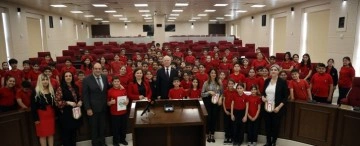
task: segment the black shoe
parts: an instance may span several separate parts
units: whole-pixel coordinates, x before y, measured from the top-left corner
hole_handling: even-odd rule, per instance
[[[211,142],[214,143],[215,143],[215,140],[214,135],[211,135]]]
[[[225,138],[223,144],[224,142],[224,145],[229,143],[229,139],[227,138]]]
[[[208,135],[207,139],[207,143],[208,141],[210,144],[211,140],[211,135]]]
[[[128,142],[127,141],[123,141],[119,143],[123,145],[128,145]]]

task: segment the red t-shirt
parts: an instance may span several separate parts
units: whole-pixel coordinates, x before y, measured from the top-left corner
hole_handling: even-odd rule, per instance
[[[128,75],[118,75],[118,76],[120,80],[120,84],[126,89],[127,89],[128,85],[130,82],[130,77],[129,79]]]
[[[251,68],[247,66],[248,67],[241,66],[240,69],[240,73],[241,73],[246,77],[247,77],[249,72]]]
[[[72,66],[68,67],[64,66],[61,70],[61,75],[62,75],[66,72],[68,71],[72,73],[72,75],[76,75],[76,68]]]
[[[195,64],[196,57],[195,59],[195,57],[191,55],[192,56],[186,56],[185,58],[185,62],[188,63]]]
[[[91,74],[92,74],[92,69],[88,68],[83,65],[81,65],[81,69],[84,73],[85,76],[87,76]]]
[[[30,107],[31,103],[31,94],[32,94],[31,90],[24,91],[23,89],[18,89],[16,93],[16,99],[21,99],[24,105],[28,107]]]
[[[245,79],[246,89],[246,91],[251,91],[251,87],[254,85],[257,85],[258,89],[260,86],[260,81],[259,80],[261,79],[254,77],[249,78],[251,77],[249,77]]]
[[[53,69],[52,72],[51,78],[56,79],[56,77],[59,77],[59,71],[57,69]]]
[[[290,69],[293,65],[294,67],[294,62],[292,61],[284,61],[279,65],[283,68],[281,69]]]
[[[23,72],[19,69],[15,69],[17,70],[13,70],[7,71],[4,77],[5,77],[5,79],[10,76],[14,77],[15,79],[15,87],[19,88],[20,86],[21,88],[21,84],[22,82],[24,77]],[[5,86],[6,83],[4,83]],[[3,81],[5,82],[5,80]]]
[[[202,89],[202,87],[204,83],[204,82],[208,80],[208,74],[202,73],[204,74],[200,73],[196,73],[195,76],[195,78],[199,80],[199,88]]]
[[[173,55],[174,56],[181,58],[185,57],[184,56],[182,52],[174,52]]]
[[[53,87],[53,89],[56,89],[60,86],[58,81],[56,79],[50,78],[50,82]]]
[[[195,89],[190,89],[188,92],[188,97],[191,99],[196,99],[201,97],[201,90],[199,89],[193,90]]]
[[[83,91],[82,81],[80,80],[78,80],[74,83],[78,86],[79,90],[79,94],[82,98],[82,89]]]
[[[112,74],[119,74],[120,72],[120,70],[121,66],[125,65],[124,62],[120,61],[113,61],[112,63],[111,61],[110,67],[111,65]]]
[[[299,82],[295,80],[291,80],[288,85],[290,89],[293,89],[294,97],[294,99],[299,100],[307,101],[309,99],[307,91],[307,89],[311,88],[310,87],[306,80],[300,79]]]
[[[304,79],[309,73],[312,69],[313,71],[313,68],[311,64],[309,68],[307,65],[301,66],[301,64],[299,64],[295,67],[299,70],[300,78],[300,79]]]
[[[339,87],[346,88],[351,88],[352,86],[352,78],[355,77],[355,72],[354,68],[350,67],[341,67],[339,74],[339,78],[338,83]]]
[[[31,70],[29,74],[29,78],[33,83],[33,81],[37,82],[38,76],[42,73],[39,71]]]
[[[232,68],[231,64],[229,63],[220,63],[219,66],[219,70],[231,70]]]
[[[314,96],[316,96],[326,98],[329,96],[330,84],[333,84],[333,81],[331,76],[327,73],[319,74],[320,73],[315,73],[312,78],[311,81],[312,87],[311,91]]]
[[[115,100],[115,104],[110,105],[110,111],[111,115],[122,115],[126,114],[126,110],[124,110],[118,111],[117,109],[117,105],[119,104],[117,100],[117,97],[120,96],[126,96],[127,94],[125,89],[118,89],[112,88],[108,90],[108,98],[107,96],[108,101],[111,101],[113,99]]]
[[[211,62],[211,63],[214,69],[215,67],[217,69],[219,66],[220,62],[221,61],[217,59],[213,59]]]
[[[22,72],[23,70],[23,75],[25,80],[28,80],[30,78],[29,75],[32,70],[30,69],[26,69],[28,70],[23,69]]]
[[[227,87],[228,83],[228,80],[226,79],[224,79],[220,82],[222,83],[223,89],[227,89],[228,85]]]
[[[229,54],[224,54],[224,57],[228,58],[226,59],[228,60],[232,60],[233,56],[230,52]]]
[[[259,67],[266,67],[267,65],[268,64],[266,60],[263,59],[261,60],[256,59],[252,61],[251,66],[255,69],[257,69]]]
[[[15,89],[12,89],[5,87],[1,88],[0,89],[0,106],[11,106],[15,105],[15,91],[16,93]]]
[[[231,109],[231,104],[233,100],[233,98],[235,95],[236,93],[237,95],[237,91],[234,89],[230,91],[229,89],[226,89],[223,94],[224,98],[224,104],[226,109]]]
[[[119,58],[120,61],[124,63],[128,61],[127,60],[128,58],[126,56],[122,55],[120,55]]]
[[[236,76],[235,73],[233,73],[229,75],[229,79],[232,79],[236,82],[234,83],[239,83],[240,82],[244,83],[245,79],[245,76],[239,72]]]
[[[190,89],[192,84],[192,81],[190,80],[188,81],[182,80],[180,86],[184,89]]]
[[[234,109],[237,110],[245,110],[247,101],[247,96],[244,92],[242,95],[239,95],[237,92],[235,95],[234,93],[233,99],[234,105]]]
[[[186,97],[187,94],[183,88],[177,88],[179,89],[172,88],[171,90],[170,88],[168,95],[169,99],[184,99],[182,98]]]
[[[259,96],[255,96],[251,95],[247,97],[247,101],[249,106],[248,107],[248,113],[251,117],[255,117],[258,110],[259,110],[258,108],[259,104],[260,106],[262,102],[260,97]]]

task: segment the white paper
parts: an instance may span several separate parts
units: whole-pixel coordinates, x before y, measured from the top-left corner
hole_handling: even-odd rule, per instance
[[[118,96],[117,99],[117,111],[119,111],[126,110],[126,106],[125,103],[127,100],[127,96]]]

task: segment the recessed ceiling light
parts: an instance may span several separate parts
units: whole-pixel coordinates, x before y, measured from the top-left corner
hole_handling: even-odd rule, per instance
[[[232,17],[234,15],[230,14],[225,14],[224,16],[228,17]]]
[[[146,13],[150,12],[150,10],[139,10],[140,13]]]
[[[144,14],[141,16],[146,17],[150,17],[152,15],[150,14]]]
[[[191,22],[197,21],[195,20],[188,20]]]
[[[100,21],[104,19],[100,18],[94,18],[94,20],[97,20]]]
[[[172,10],[172,12],[183,12],[183,10]]]
[[[146,17],[143,19],[153,19],[150,17]]]
[[[152,22],[152,20],[147,20],[144,22]]]
[[[70,11],[70,12],[75,14],[80,13],[84,13],[81,11]]]
[[[116,17],[123,17],[123,15],[118,14],[116,14],[112,16]]]
[[[175,6],[180,7],[188,6],[190,4],[186,3],[176,3]]]
[[[201,19],[201,17],[192,17],[192,19]]]
[[[119,20],[127,20],[127,18],[119,18]]]
[[[255,5],[250,6],[253,7],[258,8],[265,7],[265,5],[257,4]]]
[[[170,17],[167,19],[178,19],[175,17]]]
[[[216,4],[213,6],[227,6],[229,4]]]
[[[166,21],[172,22],[176,21],[174,20],[168,20]]]
[[[109,13],[116,13],[116,11],[114,10],[107,10],[104,12]]]
[[[94,17],[94,15],[85,15],[83,16],[89,18],[90,17]]]
[[[208,20],[211,22],[216,22],[218,20]]]
[[[111,21],[109,21],[102,21],[100,22],[107,23]]]
[[[216,19],[217,19],[221,20],[225,18],[221,17],[216,17]]]
[[[238,10],[234,12],[241,13],[246,13],[248,11],[244,10]]]
[[[197,16],[203,17],[208,15],[206,14],[199,14]]]
[[[135,7],[148,7],[148,4],[134,4]]]
[[[105,4],[91,4],[95,7],[107,7],[107,5]]]
[[[170,16],[179,16],[181,14],[170,14]]]
[[[210,10],[208,9],[203,12],[215,12],[217,10]]]
[[[132,21],[126,20],[123,22],[130,22]]]
[[[52,5],[49,5],[53,7],[59,7],[57,8],[62,7],[68,7],[66,5],[60,4],[56,4]]]

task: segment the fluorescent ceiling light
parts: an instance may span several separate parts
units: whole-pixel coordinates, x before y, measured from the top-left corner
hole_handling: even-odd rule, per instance
[[[258,8],[265,7],[265,5],[257,4],[255,5],[250,6],[253,7]]]
[[[227,6],[229,4],[216,4],[213,6]]]
[[[128,20],[125,20],[127,21],[123,21],[126,22],[132,22]]]
[[[146,17],[148,17],[152,15],[150,14],[144,14],[141,16]]]
[[[170,17],[167,19],[176,19],[176,17]]]
[[[197,21],[195,20],[188,20],[191,22]]]
[[[201,17],[192,17],[192,19],[201,19]]]
[[[152,22],[152,20],[147,20],[144,22]]]
[[[186,3],[176,3],[175,6],[180,7],[188,6],[190,4]]]
[[[90,17],[94,17],[94,15],[85,15],[83,16],[89,18]]]
[[[146,13],[150,12],[150,10],[139,10],[140,13]]]
[[[234,15],[230,14],[225,14],[224,16],[228,17],[232,17]]]
[[[112,16],[116,17],[123,17],[123,15],[118,14],[116,14]]]
[[[70,11],[70,12],[75,14],[80,13],[84,13],[81,11]]]
[[[238,10],[234,12],[241,13],[246,13],[248,11],[244,10]]]
[[[183,12],[183,10],[172,10],[172,12]]]
[[[176,20],[166,20],[169,22],[174,22]]]
[[[95,7],[107,7],[107,5],[105,4],[91,4]]]
[[[179,16],[181,14],[170,14],[170,16]]]
[[[127,20],[127,18],[119,18],[119,20]]]
[[[210,10],[208,9],[203,12],[215,12],[217,10]]]
[[[150,17],[146,17],[143,19],[153,19]]]
[[[148,7],[148,4],[134,4],[135,7]]]
[[[216,19],[225,19],[222,17],[216,17]]]
[[[216,22],[218,20],[208,20],[211,22]]]
[[[100,21],[104,19],[100,18],[96,18],[93,20],[97,20]]]
[[[204,17],[202,16],[207,16],[207,14],[198,14],[197,16]]]
[[[109,21],[102,21],[100,22],[107,23],[111,21]]]
[[[56,4],[52,5],[49,5],[53,7],[59,7],[57,8],[64,7],[68,7],[66,5],[60,4]]]
[[[104,12],[109,13],[116,13],[116,11],[114,10],[107,10]]]

